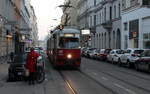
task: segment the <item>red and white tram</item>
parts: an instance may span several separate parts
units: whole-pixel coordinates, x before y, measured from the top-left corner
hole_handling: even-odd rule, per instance
[[[80,67],[81,61],[80,43],[80,31],[76,29],[70,28],[63,28],[62,30],[58,29],[53,32],[47,42],[47,46],[48,56],[50,60],[54,66],[54,67],[58,67],[69,66],[76,67],[76,68]]]

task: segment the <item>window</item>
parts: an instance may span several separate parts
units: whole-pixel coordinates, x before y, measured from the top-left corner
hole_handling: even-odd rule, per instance
[[[92,16],[90,16],[90,26],[92,26]]]
[[[149,38],[148,34],[144,34],[143,37],[145,39],[149,39]]]
[[[96,0],[94,0],[94,6],[96,6]]]
[[[128,28],[127,29],[128,25],[126,21],[124,24],[124,30],[126,31]]]
[[[116,18],[116,6],[114,6],[114,18]]]
[[[110,7],[110,20],[112,20],[112,7]]]
[[[96,15],[94,15],[94,26],[96,26]]]
[[[126,7],[126,0],[122,0],[122,8],[125,9]]]
[[[118,6],[118,12],[119,18],[121,16],[121,12],[120,3]]]
[[[100,19],[99,20],[101,25],[101,12],[100,14]]]
[[[143,0],[143,5],[150,5],[150,0]]]
[[[138,2],[138,0],[131,0],[130,3],[131,6],[135,6]]]
[[[104,21],[106,21],[106,6],[104,9]]]
[[[150,50],[145,50],[141,55],[141,56],[146,57],[150,57]]]

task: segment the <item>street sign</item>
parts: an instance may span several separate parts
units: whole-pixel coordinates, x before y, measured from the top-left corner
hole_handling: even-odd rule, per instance
[[[89,35],[90,34],[90,30],[86,29],[85,30],[81,30],[81,34],[85,35]]]

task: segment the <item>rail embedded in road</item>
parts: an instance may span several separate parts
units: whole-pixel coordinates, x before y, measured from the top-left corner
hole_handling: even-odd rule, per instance
[[[66,77],[65,77],[61,71],[59,71],[59,73],[65,82],[65,83],[72,93],[73,94],[79,94],[77,92],[73,87]]]

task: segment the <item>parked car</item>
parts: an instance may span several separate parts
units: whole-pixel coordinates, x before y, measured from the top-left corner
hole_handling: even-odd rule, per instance
[[[118,63],[118,61],[121,55],[125,53],[122,52],[124,51],[120,49],[114,49],[111,51],[110,52],[107,56],[107,58],[108,62],[117,63]]]
[[[98,59],[98,54],[99,56],[100,50],[98,49],[94,52],[93,57],[93,59]]]
[[[138,70],[143,70],[149,72],[150,72],[150,49],[146,49],[148,50],[144,50],[136,61],[135,63],[134,61],[135,69]]]
[[[89,58],[91,58],[93,54],[93,50],[94,51],[97,49],[95,48],[89,48],[87,51],[87,55],[85,55]]]
[[[96,58],[97,52],[99,50],[96,49],[92,49],[94,50],[91,50],[89,54],[90,56],[90,58],[95,59]]]
[[[23,80],[24,79],[25,71],[25,67],[24,66],[26,62],[25,61],[25,55],[15,55],[13,61],[9,62],[8,63],[10,64],[8,70],[8,81],[19,80]]]
[[[122,64],[129,66],[127,67],[134,67],[134,63],[138,58],[140,54],[145,50],[142,49],[131,48],[124,50],[124,54],[121,55],[119,59],[119,65],[123,65]]]
[[[90,48],[84,48],[82,51],[82,56],[87,57],[87,53]]]
[[[107,59],[107,55],[110,53],[111,49],[101,49],[99,55],[98,53],[98,58],[99,60],[106,61]]]
[[[38,52],[39,54],[43,54],[44,52],[43,48],[41,47],[34,47],[34,51]]]

